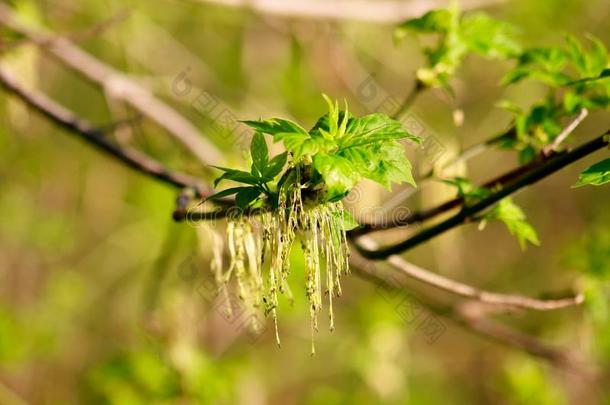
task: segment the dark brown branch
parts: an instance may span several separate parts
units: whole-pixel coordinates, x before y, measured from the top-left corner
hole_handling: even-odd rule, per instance
[[[608,132],[603,134],[570,152],[554,155],[543,163],[523,170],[523,174],[512,179],[500,189],[489,196],[470,206],[464,206],[462,210],[448,219],[422,231],[411,237],[396,244],[377,250],[369,250],[360,246],[359,251],[369,259],[384,259],[391,255],[406,251],[427,241],[455,227],[468,222],[481,212],[490,207],[502,199],[529,185],[539,181],[560,170],[578,160],[607,146],[609,141]]]
[[[0,67],[0,85],[6,90],[16,96],[32,108],[57,125],[78,136],[85,141],[100,150],[112,156],[119,161],[140,172],[176,187],[193,189],[198,195],[203,196],[207,195],[209,191],[206,185],[194,177],[178,172],[170,170],[157,161],[137,150],[118,146],[109,140],[105,135],[105,131],[97,129],[90,123],[75,116],[72,112],[45,95],[25,88],[19,83],[7,72]]]

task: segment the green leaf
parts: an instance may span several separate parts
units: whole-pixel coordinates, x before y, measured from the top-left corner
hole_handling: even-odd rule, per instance
[[[378,151],[379,161],[377,167],[364,177],[366,177],[381,184],[390,190],[392,183],[400,183],[405,182],[416,188],[416,184],[412,174],[412,166],[405,154],[404,147],[398,142],[381,143]]]
[[[515,68],[507,73],[502,80],[502,85],[507,85],[514,84],[527,78],[538,80],[555,87],[561,86],[572,81],[572,78],[562,72],[569,59],[567,54],[562,48],[531,48],[522,52],[519,58],[519,62]]]
[[[335,143],[320,136],[311,136],[308,134],[286,133],[279,133],[274,136],[274,141],[283,141],[285,148],[292,153],[295,160],[298,160],[302,157],[307,155],[311,156],[319,152],[323,152],[328,151],[335,147],[336,147]]]
[[[264,172],[268,162],[268,148],[263,135],[256,131],[252,139],[250,150],[252,158],[252,174],[256,174],[260,175]]]
[[[256,177],[250,173],[244,171],[226,168],[215,166],[211,166],[225,172],[225,173],[219,177],[215,179],[214,184],[215,188],[221,181],[226,180],[230,180],[243,183],[254,185],[259,184],[260,180]]]
[[[262,175],[266,181],[270,181],[279,174],[281,173],[287,161],[287,152],[285,152],[279,155],[278,155],[271,159],[264,172]]]
[[[340,156],[323,153],[317,153],[313,159],[313,166],[321,175],[327,187],[327,199],[332,200],[349,192],[360,179],[360,175],[354,170],[350,161]]]
[[[457,188],[458,196],[464,199],[467,204],[477,201],[489,196],[492,192],[490,190],[484,187],[480,187],[475,185],[469,180],[465,178],[461,177],[455,177],[451,179],[447,179],[441,180],[446,184],[453,186]]]
[[[588,168],[580,174],[579,178],[577,183],[572,186],[574,188],[581,187],[587,185],[592,185],[597,186],[605,184],[610,182],[610,159],[606,159],[602,161],[595,164]]]
[[[236,205],[243,210],[252,202],[258,198],[261,194],[263,190],[258,187],[245,187],[237,192],[236,199]]]
[[[511,25],[492,18],[484,13],[475,13],[467,16],[462,19],[460,32],[462,38],[471,51],[479,54],[487,58],[500,59],[515,57],[521,53],[521,46],[515,39],[516,30]]]
[[[233,187],[235,188],[231,188],[223,190],[212,195],[206,198],[205,201],[210,200],[217,199],[231,195],[235,194],[245,189],[248,189],[252,187]]]
[[[373,143],[347,148],[338,152],[338,154],[348,160],[352,166],[352,170],[356,171],[362,176],[370,179],[381,184],[390,190],[392,183],[399,183],[406,182],[414,186],[416,185],[412,175],[412,166],[406,156],[404,148],[398,141],[386,141],[385,142]]]
[[[485,220],[498,220],[503,222],[511,234],[516,236],[522,249],[526,248],[528,242],[538,247],[540,243],[536,230],[527,222],[524,212],[513,202],[511,198],[504,198],[489,212],[484,217]]]
[[[391,140],[396,140],[406,138],[418,144],[422,144],[422,139],[418,136],[410,133],[405,129],[400,122],[380,113],[375,113],[359,118],[351,118],[347,124],[345,137],[339,141],[340,148],[344,148],[358,146]]]
[[[440,9],[429,11],[420,17],[408,20],[399,25],[396,29],[394,34],[397,39],[404,37],[409,30],[424,33],[446,33],[450,29],[453,16],[452,10],[448,9]]]
[[[307,135],[307,131],[297,124],[289,120],[278,118],[273,118],[271,119],[254,121],[250,120],[241,121],[249,126],[253,128],[258,132],[271,135],[275,135],[281,133],[296,133],[303,134]]]

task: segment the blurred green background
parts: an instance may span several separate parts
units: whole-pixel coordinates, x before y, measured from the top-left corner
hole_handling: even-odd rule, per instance
[[[12,97],[0,91],[0,404],[72,404],[336,404],[529,404],[610,403],[608,372],[610,368],[610,187],[570,189],[579,172],[608,152],[601,152],[520,193],[516,198],[541,236],[542,246],[523,251],[501,225],[493,224],[479,232],[474,225],[456,229],[408,253],[405,257],[431,270],[487,289],[532,295],[578,289],[587,291],[586,306],[553,312],[502,315],[501,320],[545,340],[582,351],[585,363],[602,377],[594,381],[552,367],[541,360],[479,336],[441,317],[445,332],[433,342],[397,310],[395,298],[354,274],[343,281],[343,295],[335,304],[336,331],[330,333],[323,322],[316,339],[317,355],[310,357],[309,314],[300,278],[303,265],[299,251],[293,251],[294,306],[282,301],[279,313],[282,348],[276,346],[270,322],[259,337],[248,332],[243,317],[227,319],[208,293],[210,245],[207,229],[171,221],[176,191],[133,172],[53,126]],[[141,83],[186,116],[223,152],[227,164],[242,165],[245,140],[232,126],[233,120],[282,115],[310,125],[325,109],[320,93],[347,99],[356,114],[371,112],[371,104],[361,95],[363,81],[372,76],[378,91],[400,99],[412,87],[414,71],[424,62],[419,41],[410,36],[398,47],[392,41],[392,24],[281,18],[239,9],[185,1],[43,0],[8,2],[29,23],[72,37],[82,48]],[[511,114],[493,106],[502,97],[526,106],[544,96],[544,88],[531,82],[504,89],[498,83],[509,64],[470,57],[454,82],[455,98],[434,90],[424,93],[410,112],[443,146],[436,164],[450,158],[459,150],[503,131],[510,124]],[[19,79],[101,126],[137,113],[28,44],[2,52],[0,63],[15,72]],[[610,45],[608,0],[515,0],[487,7],[487,11],[518,26],[525,45],[560,44],[564,33],[594,34]],[[210,175],[155,125],[144,119],[116,135],[172,166],[206,177]],[[481,182],[517,165],[515,153],[491,151],[455,171]],[[359,214],[388,200],[387,192],[367,182],[349,202],[354,213]],[[405,203],[411,210],[450,198],[454,191],[440,184],[429,184]],[[608,113],[595,113],[578,128],[575,139],[579,142],[607,130]],[[410,151],[417,172],[425,173],[433,163],[426,154]],[[81,34],[118,14],[120,18],[94,35]],[[0,26],[0,38],[9,43],[21,39]],[[464,110],[464,125],[456,126],[452,117],[456,109]],[[413,295],[436,293],[413,282]],[[202,93],[217,107],[195,102]],[[432,315],[423,309],[422,319]]]

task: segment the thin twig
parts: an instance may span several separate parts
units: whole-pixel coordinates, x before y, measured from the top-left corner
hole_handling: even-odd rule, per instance
[[[516,128],[512,126],[504,132],[487,140],[469,147],[464,150],[458,155],[442,165],[441,172],[451,168],[459,164],[470,160],[506,140],[514,139],[516,134]],[[433,170],[431,170],[419,180],[428,180],[433,178],[435,174]]]
[[[5,4],[0,3],[0,23],[25,36],[36,43],[45,43],[43,50],[90,81],[105,88],[112,96],[123,101],[162,127],[203,163],[207,165],[218,165],[221,160],[221,153],[215,146],[204,137],[196,127],[168,105],[155,97],[146,89],[131,80],[121,73],[77,47],[65,38],[56,38],[49,41],[54,36],[47,33],[35,31],[20,23],[16,14]]]
[[[424,230],[401,242],[376,250],[359,249],[362,254],[371,259],[384,259],[391,255],[406,251],[427,241],[455,227],[468,222],[476,215],[506,197],[529,185],[539,181],[575,162],[607,146],[609,142],[608,132],[601,135],[570,152],[555,155],[540,165],[535,165],[517,178],[509,182],[502,188],[476,203],[470,206],[465,206],[460,212],[440,223]]]
[[[63,34],[58,34],[54,37],[49,37],[45,39],[38,39],[35,41],[30,38],[24,38],[10,42],[4,43],[0,42],[0,50],[6,51],[25,45],[29,45],[44,46],[49,44],[61,37],[68,39],[76,43],[79,43],[100,35],[114,26],[124,21],[129,18],[131,11],[127,9],[124,9],[114,14],[108,18],[82,31],[74,32]]]
[[[199,180],[186,174],[170,170],[157,161],[143,153],[134,149],[119,146],[111,142],[105,135],[105,131],[97,129],[87,121],[76,116],[69,110],[43,94],[35,91],[26,89],[11,76],[4,68],[0,67],[0,85],[5,89],[16,96],[28,105],[57,125],[77,135],[85,141],[132,168],[147,175],[179,188],[190,188],[200,195],[207,195],[209,191],[207,186]]]
[[[560,145],[564,142],[567,138],[582,122],[588,115],[589,111],[585,108],[580,110],[579,115],[566,127],[563,130],[548,147],[544,148],[544,153],[548,154],[558,150]]]

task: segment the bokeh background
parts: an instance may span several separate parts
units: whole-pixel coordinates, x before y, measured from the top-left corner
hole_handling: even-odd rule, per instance
[[[522,250],[501,224],[491,224],[481,232],[474,225],[458,228],[406,254],[407,259],[433,271],[490,290],[534,295],[584,290],[588,297],[585,306],[548,313],[527,312],[501,315],[498,319],[551,343],[580,351],[587,366],[600,377],[594,381],[493,341],[424,309],[425,297],[451,300],[416,282],[405,292],[419,318],[413,319],[398,308],[400,298],[355,275],[344,278],[342,297],[335,304],[336,331],[329,332],[322,316],[315,357],[310,356],[309,313],[302,285],[303,263],[299,250],[293,252],[294,305],[282,300],[279,312],[282,347],[277,348],[270,323],[263,324],[263,334],[251,334],[244,317],[227,318],[209,292],[210,229],[172,221],[176,191],[127,169],[51,124],[0,90],[0,404],[197,404],[466,404],[529,404],[610,403],[607,391],[610,356],[610,210],[610,187],[570,189],[580,171],[609,153],[605,150],[520,193],[516,198],[539,233],[543,245]],[[8,2],[29,25],[71,37],[80,47],[144,85],[194,123],[222,152],[226,165],[242,165],[248,135],[233,127],[234,119],[282,116],[310,125],[326,110],[320,93],[347,99],[351,110],[360,115],[384,107],[373,106],[364,88],[401,99],[413,85],[414,71],[424,62],[420,40],[409,36],[398,46],[392,42],[392,23],[287,18],[202,2],[119,0],[17,0]],[[504,131],[512,116],[493,105],[504,98],[526,106],[544,97],[544,87],[530,82],[504,89],[498,82],[510,64],[469,57],[453,82],[455,97],[434,89],[423,94],[409,113],[442,147],[433,159],[422,151],[409,150],[418,174],[449,159],[461,149]],[[41,52],[38,46],[25,43],[1,51],[0,62],[30,87],[38,89],[100,126],[138,115],[135,111]],[[487,12],[517,25],[524,45],[559,44],[565,34],[594,34],[610,45],[610,4],[605,0],[515,0],[483,6]],[[155,125],[143,118],[113,135],[171,165],[209,179],[211,174]],[[450,172],[484,181],[518,164],[513,152],[491,151]],[[348,201],[357,216],[389,200],[388,192],[367,182]],[[401,204],[414,210],[451,197],[455,191],[441,184],[429,183]],[[574,144],[606,131],[609,115],[603,112],[592,115],[575,131]],[[428,316],[443,324],[443,332],[433,340],[419,326]],[[0,38],[4,44],[24,39],[0,26]],[[455,124],[456,111],[463,111],[463,125]]]

